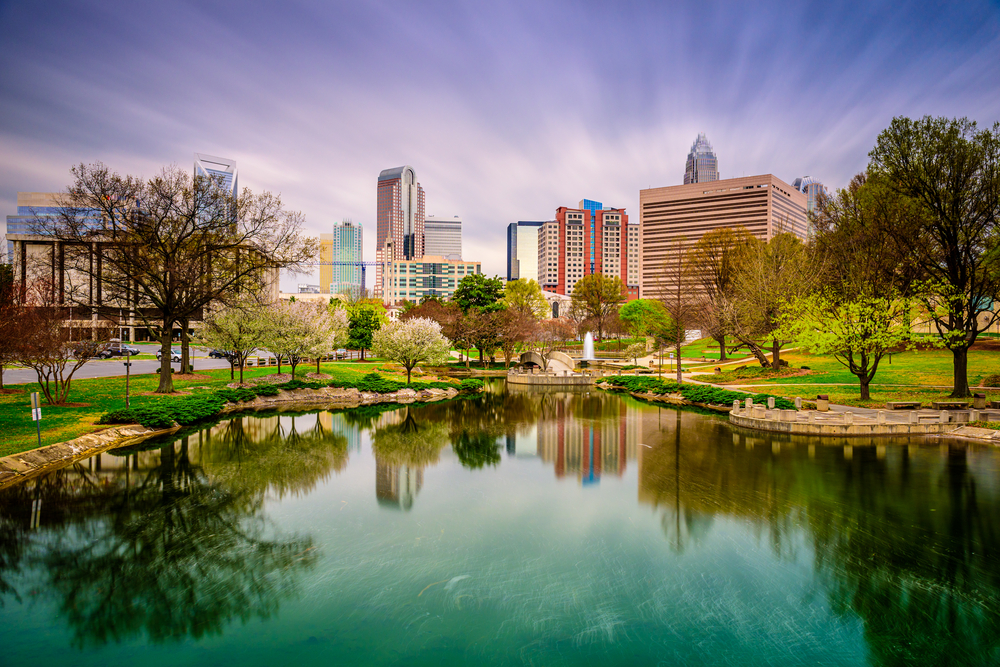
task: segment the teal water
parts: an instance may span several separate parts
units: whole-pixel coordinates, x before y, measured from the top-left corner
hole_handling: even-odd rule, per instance
[[[603,392],[545,393],[506,390],[498,383],[483,398],[392,410],[243,417],[130,452],[107,453],[0,493],[0,645],[3,665],[459,665],[987,665],[1000,663],[1000,454],[992,448],[945,440],[820,442],[736,432],[720,417],[660,408]]]

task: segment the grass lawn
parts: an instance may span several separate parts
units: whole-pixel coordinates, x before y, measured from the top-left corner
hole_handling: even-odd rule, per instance
[[[829,394],[831,402],[866,407],[882,405],[888,400],[921,400],[925,402],[943,399],[950,393],[952,384],[952,353],[947,350],[934,349],[897,353],[882,360],[871,387],[872,401],[861,402],[859,398],[859,385],[856,377],[834,359],[801,352],[791,352],[782,356],[792,367],[791,374],[804,365],[812,369],[805,375],[790,374],[786,371],[779,377],[765,377],[774,372],[759,368],[755,360],[748,361],[746,371],[731,370],[721,375],[704,375],[695,377],[718,384],[768,385],[767,391],[776,395],[813,399],[816,394]],[[972,349],[969,353],[968,377],[971,386],[978,386],[983,378],[991,374],[1000,373],[1000,351]],[[1000,389],[985,390],[989,399],[1000,399]]]
[[[95,425],[100,415],[109,410],[124,408],[125,377],[73,380],[69,399],[71,405],[64,407],[42,406],[42,446],[72,439],[108,427]],[[30,417],[30,392],[39,390],[37,383],[6,386],[11,393],[0,394],[0,457],[32,449],[38,446],[35,426]],[[174,380],[175,390],[192,394],[213,391],[224,387],[231,382],[228,368],[196,372],[209,379]],[[153,404],[167,396],[151,394],[158,385],[158,374],[143,374],[130,377],[131,407]],[[322,363],[322,372],[336,379],[349,380],[357,379],[384,364],[377,360],[371,363],[352,361]],[[244,370],[244,380],[277,373],[276,366]],[[315,371],[315,363],[298,365],[296,378]],[[405,375],[379,370],[386,377],[405,381]],[[282,370],[287,373],[290,368],[284,364]]]

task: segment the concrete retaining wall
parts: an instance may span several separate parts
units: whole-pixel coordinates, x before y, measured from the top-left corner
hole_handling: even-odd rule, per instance
[[[828,421],[818,422],[794,421],[788,420],[787,415],[776,414],[766,415],[765,411],[757,407],[750,411],[730,412],[729,420],[733,425],[762,431],[819,436],[837,436],[844,437],[867,436],[898,436],[936,434],[948,433],[955,430],[960,425],[953,423],[903,423],[899,422],[881,423],[837,423]],[[793,412],[795,411],[770,411],[772,413]],[[753,410],[757,410],[757,415],[753,415]]]
[[[550,386],[562,385],[589,386],[594,384],[595,378],[590,376],[574,375],[570,375],[520,374],[511,373],[506,376],[507,383],[521,385]]]

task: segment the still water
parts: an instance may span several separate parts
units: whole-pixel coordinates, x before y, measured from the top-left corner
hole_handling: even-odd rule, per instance
[[[939,440],[824,443],[738,432],[718,417],[660,408],[603,392],[541,393],[505,389],[501,382],[480,398],[392,410],[243,417],[134,451],[108,453],[0,493],[0,659],[2,665],[435,665],[907,665],[983,665],[1000,663],[1000,454],[992,448]]]

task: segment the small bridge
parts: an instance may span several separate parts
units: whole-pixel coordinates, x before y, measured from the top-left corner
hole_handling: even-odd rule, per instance
[[[533,364],[543,369],[561,374],[564,371],[574,372],[577,362],[568,355],[562,352],[553,352],[548,355],[548,364],[546,368],[545,360],[542,355],[535,351],[528,351],[520,354],[520,364],[524,366]]]

